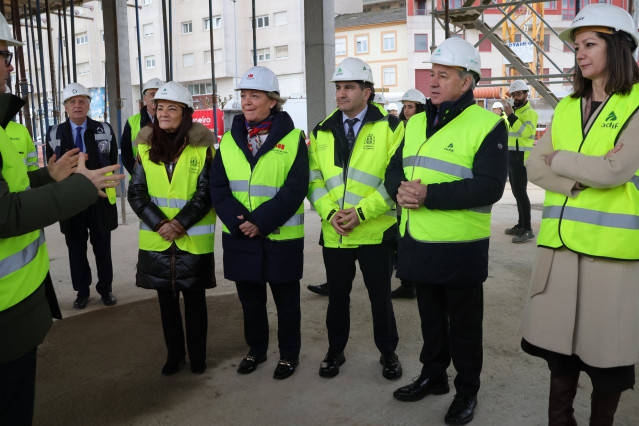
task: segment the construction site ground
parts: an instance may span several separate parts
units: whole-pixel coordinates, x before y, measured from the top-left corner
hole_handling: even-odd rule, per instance
[[[301,282],[302,344],[299,367],[293,376],[281,382],[271,378],[278,359],[276,311],[269,294],[268,309],[271,333],[268,360],[251,375],[237,375],[236,367],[247,350],[243,337],[242,311],[233,282],[223,279],[221,237],[215,239],[217,287],[207,292],[208,316],[207,372],[194,376],[187,366],[169,378],[159,374],[166,357],[156,293],[135,287],[139,223],[128,205],[126,219],[112,234],[114,277],[113,290],[119,301],[116,307],[105,307],[94,289],[88,308],[80,312],[71,308],[75,295],[71,285],[66,245],[57,225],[46,228],[53,280],[64,318],[56,323],[39,349],[34,424],[43,425],[441,425],[453,395],[454,366],[449,367],[451,393],[410,403],[395,400],[391,395],[396,388],[407,384],[420,373],[419,355],[422,343],[416,300],[393,300],[400,340],[397,350],[405,375],[395,382],[382,378],[378,352],[373,342],[371,310],[360,272],[356,276],[351,297],[351,333],[345,353],[346,361],[337,377],[330,379],[318,377],[318,368],[328,346],[325,325],[327,298],[307,292],[306,285],[323,283],[326,278],[318,239],[320,220],[307,203],[304,276]],[[521,352],[519,326],[535,255],[535,243],[513,244],[503,230],[517,223],[517,208],[508,185],[502,199],[493,207],[489,275],[484,285],[484,361],[474,425],[545,425],[549,375],[545,362]],[[639,392],[631,390],[623,394],[614,424],[632,426],[639,424]],[[588,424],[591,386],[588,376],[581,376],[574,412],[579,424]],[[529,183],[534,231],[539,229],[543,191]],[[398,278],[393,278],[392,288],[399,286]]]

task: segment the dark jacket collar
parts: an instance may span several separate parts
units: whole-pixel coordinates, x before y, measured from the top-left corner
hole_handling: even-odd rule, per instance
[[[231,135],[236,144],[244,153],[251,166],[255,165],[261,156],[269,151],[290,132],[295,129],[293,121],[287,112],[281,111],[273,114],[273,121],[266,141],[254,156],[248,148],[248,132],[245,123],[245,118],[243,114],[239,114],[234,117],[231,128]]]
[[[427,99],[425,108],[427,117],[427,137],[431,137],[436,132],[455,118],[460,114],[468,107],[475,104],[475,101],[473,91],[470,89],[454,101],[444,102],[439,106],[439,108],[432,104],[431,100]],[[438,115],[438,121],[436,125],[433,124]]]
[[[10,93],[4,93],[0,95],[0,125],[4,129],[7,125],[25,104],[25,102],[20,98]]]
[[[337,108],[331,115],[322,122],[318,124],[313,132],[320,131],[332,130],[334,135],[337,136],[339,131],[338,129],[341,129],[341,134],[345,136],[343,128],[342,112]],[[377,106],[372,103],[368,105],[368,109],[362,122],[361,126],[369,122],[376,122],[387,118],[387,116],[381,112]]]

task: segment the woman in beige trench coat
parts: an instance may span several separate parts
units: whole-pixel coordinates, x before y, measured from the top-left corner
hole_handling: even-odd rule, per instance
[[[628,13],[618,7],[606,4],[594,4],[586,7],[577,15],[570,28],[560,34],[561,39],[574,43],[578,65],[574,82],[574,94],[557,105],[552,128],[545,133],[526,163],[529,179],[546,190],[536,264],[524,311],[522,327],[522,347],[526,353],[546,359],[550,370],[549,425],[576,425],[572,407],[581,370],[589,376],[593,385],[590,425],[612,425],[622,391],[634,386],[634,367],[639,351],[639,140],[639,68],[631,56],[638,43],[636,27]]]

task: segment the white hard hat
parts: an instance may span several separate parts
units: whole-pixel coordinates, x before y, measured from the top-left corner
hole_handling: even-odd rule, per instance
[[[78,96],[84,96],[91,100],[91,97],[88,90],[83,85],[73,82],[75,83],[71,83],[65,87],[62,93],[62,103],[65,104],[67,100],[73,97]]]
[[[420,91],[416,89],[409,89],[409,90],[405,92],[400,100],[403,101],[410,101],[417,102],[421,104],[423,104],[426,102],[426,98],[424,94]]]
[[[255,66],[251,68],[243,75],[241,80],[237,87],[237,90],[245,89],[254,90],[260,90],[266,92],[277,92],[279,95],[279,84],[276,75],[268,68],[261,66]]]
[[[380,105],[384,105],[386,104],[386,100],[385,99],[381,93],[376,93],[374,97],[374,102]]]
[[[498,108],[502,109],[503,111],[504,107],[503,104],[500,102],[497,102],[493,103],[492,107],[493,109]]]
[[[595,4],[591,4],[583,8],[575,17],[570,27],[559,34],[559,38],[564,41],[570,42],[574,42],[574,30],[581,27],[600,26],[607,27],[628,34],[635,41],[635,48],[639,43],[639,37],[637,33],[637,28],[630,14],[621,8],[610,4],[600,3]]]
[[[167,100],[184,104],[189,108],[193,109],[193,99],[191,93],[182,85],[178,83],[170,81],[161,86],[156,93],[154,97],[154,102],[161,100]]]
[[[455,67],[461,67],[476,74],[476,81],[479,81],[481,74],[481,62],[479,53],[475,47],[467,41],[458,37],[454,37],[445,40],[440,44],[432,55],[430,59],[423,62]]]
[[[514,80],[510,85],[509,89],[509,93],[511,93],[519,91],[529,91],[529,88],[527,84],[524,80]]]
[[[0,42],[4,42],[8,46],[23,46],[24,44],[19,41],[14,39],[10,28],[4,16],[0,12]]]
[[[164,85],[164,82],[158,78],[153,78],[145,83],[143,87],[143,95],[147,90],[152,89],[158,89]]]
[[[387,107],[386,109],[389,111],[396,110],[398,110],[398,106],[394,103],[390,103]]]
[[[374,84],[373,76],[371,67],[364,61],[358,58],[348,57],[341,62],[335,70],[331,80],[331,82],[346,81],[362,81],[367,83]]]

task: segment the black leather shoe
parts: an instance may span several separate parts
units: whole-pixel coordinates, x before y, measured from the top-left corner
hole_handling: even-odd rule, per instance
[[[327,283],[322,283],[324,284],[316,285],[309,285],[308,284],[307,289],[316,294],[321,295],[327,296],[328,294],[328,287]]]
[[[255,357],[250,355],[246,355],[242,360],[239,365],[237,371],[240,374],[250,374],[256,370],[258,364],[265,362],[267,358],[266,354],[260,357]]]
[[[193,374],[202,374],[204,373],[206,369],[206,365],[205,361],[195,362],[191,361],[191,363],[190,367]]]
[[[414,287],[407,286],[403,284],[398,287],[398,288],[391,292],[391,298],[394,299],[413,299],[417,296],[416,295]]]
[[[184,357],[176,361],[170,360],[166,362],[162,369],[162,375],[167,376],[169,376],[175,374],[179,369],[180,365],[185,365],[185,359]]]
[[[475,409],[477,405],[477,395],[468,395],[456,394],[452,403],[451,404],[445,417],[445,423],[449,425],[464,425],[472,421]]]
[[[511,228],[508,228],[504,231],[506,235],[509,235],[514,236],[519,235],[522,229],[521,225],[517,224]]]
[[[77,296],[73,304],[73,308],[79,310],[85,309],[87,305],[89,300],[89,296]]]
[[[319,376],[328,378],[333,377],[339,374],[339,366],[345,363],[345,358],[343,352],[338,353],[334,353],[329,351],[326,355],[321,364],[319,371]]]
[[[281,380],[285,379],[289,377],[294,373],[296,368],[299,364],[299,357],[294,359],[280,359],[274,372],[273,378],[276,379]]]
[[[410,384],[396,390],[393,395],[397,400],[411,402],[420,400],[429,394],[438,395],[449,393],[450,388],[449,388],[447,376],[444,376],[434,379],[421,375]]]
[[[396,380],[402,376],[402,369],[401,364],[395,352],[392,352],[381,355],[380,362],[383,367],[382,373],[385,378],[389,380]]]
[[[113,306],[117,304],[117,300],[113,293],[112,292],[108,292],[108,293],[102,295],[101,297],[103,302],[105,306]]]

